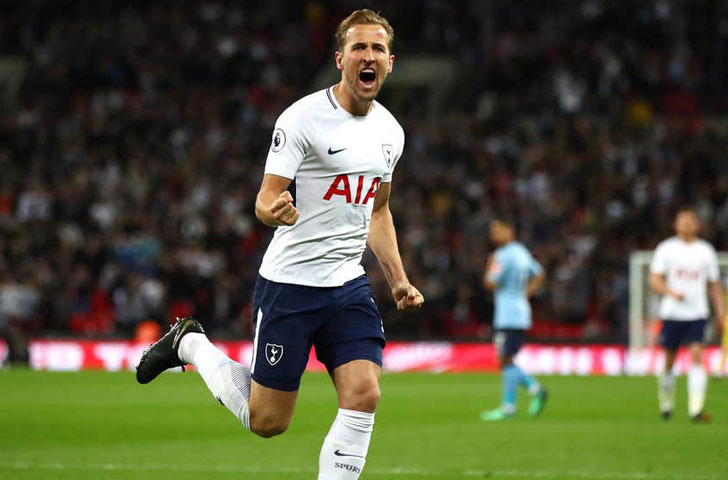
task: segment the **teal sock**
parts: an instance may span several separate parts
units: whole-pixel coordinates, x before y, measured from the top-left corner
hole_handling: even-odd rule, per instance
[[[514,365],[507,365],[502,372],[502,409],[504,413],[512,413],[516,411],[517,391],[520,375],[520,369]]]
[[[532,394],[536,393],[540,389],[540,385],[537,380],[528,374],[518,367],[514,365],[518,372],[519,377],[518,380],[519,385],[525,388]]]

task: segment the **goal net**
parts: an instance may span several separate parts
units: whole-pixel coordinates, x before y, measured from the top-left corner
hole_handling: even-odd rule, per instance
[[[654,344],[656,333],[653,328],[658,318],[658,310],[659,296],[651,291],[648,284],[649,278],[649,268],[653,255],[653,251],[636,251],[631,253],[629,263],[629,349],[634,352]],[[718,252],[718,259],[724,291],[728,292],[728,252]],[[711,327],[715,324],[711,323]]]

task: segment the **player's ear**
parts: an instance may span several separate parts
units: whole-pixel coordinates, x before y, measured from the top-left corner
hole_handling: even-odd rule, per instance
[[[389,56],[389,64],[387,70],[387,72],[388,74],[392,72],[393,70],[393,66],[395,59],[395,54],[394,56],[393,54]]]
[[[342,64],[343,59],[343,55],[341,52],[337,51],[335,53],[335,60],[336,66],[338,70],[343,70],[343,62]]]

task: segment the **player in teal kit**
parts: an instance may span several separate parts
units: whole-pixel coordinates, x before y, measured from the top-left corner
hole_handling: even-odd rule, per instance
[[[489,258],[483,281],[486,288],[493,291],[495,296],[494,341],[498,354],[502,372],[502,407],[493,410],[481,412],[480,418],[485,421],[503,420],[515,416],[518,386],[524,386],[531,395],[529,414],[532,418],[540,414],[545,404],[547,392],[537,381],[514,364],[513,360],[525,339],[526,331],[531,327],[531,310],[528,298],[543,285],[544,277],[543,270],[524,245],[516,241],[513,225],[509,221],[495,220],[491,225],[490,233],[491,239],[498,248]]]

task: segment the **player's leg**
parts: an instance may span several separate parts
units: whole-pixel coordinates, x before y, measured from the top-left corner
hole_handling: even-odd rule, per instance
[[[658,397],[659,409],[661,417],[666,420],[671,418],[675,403],[675,377],[673,372],[673,368],[677,353],[677,350],[682,337],[682,322],[663,320],[659,338],[659,343],[664,349],[665,357],[665,361],[661,371],[658,371],[657,377]]]
[[[385,342],[381,318],[374,302],[366,277],[362,276],[346,284],[337,291],[336,296],[339,307],[336,312],[314,335],[313,339],[318,359],[325,364],[332,377],[337,391],[339,408],[335,419],[322,445],[319,460],[319,480],[357,480],[365,464],[374,423],[375,411],[380,398],[379,380],[381,375],[382,353]]]
[[[286,431],[292,418],[297,398],[298,391],[282,391],[267,387],[260,384],[253,380],[250,401],[250,430],[254,433],[262,437],[267,438],[280,434]]]
[[[512,417],[515,412],[515,400],[517,393],[518,380],[509,369],[512,364],[512,357],[509,353],[508,334],[507,330],[496,330],[493,336],[493,344],[498,355],[499,365],[501,372],[501,406],[498,408],[481,412],[480,415],[481,420],[488,421],[494,421],[501,420]]]
[[[211,343],[204,333],[189,333],[180,340],[179,357],[184,363],[193,365],[204,381],[211,393],[219,402],[230,410],[246,428],[250,429],[249,404],[251,393],[251,373],[248,367],[231,359]]]
[[[337,391],[339,408],[335,419],[325,439],[320,452],[318,480],[356,480],[362,472],[366,459],[374,424],[375,413],[380,397],[379,379],[381,375],[381,366],[369,360],[355,360],[333,369],[332,377]]]
[[[247,367],[232,360],[219,350],[208,340],[200,323],[192,318],[182,318],[158,341],[145,351],[137,367],[136,377],[138,382],[144,384],[153,380],[161,373],[169,368],[191,364],[195,366],[215,398],[229,409],[249,429],[249,420],[248,401],[251,389],[251,374]]]
[[[697,422],[710,421],[709,415],[704,412],[704,406],[707,389],[708,377],[703,364],[703,343],[706,320],[696,320],[698,321],[688,322],[686,336],[686,343],[688,344],[691,356],[691,366],[688,372],[688,412],[691,418]]]
[[[300,378],[307,362],[311,346],[310,333],[306,328],[310,319],[291,314],[300,308],[299,301],[304,298],[309,303],[314,295],[296,291],[288,285],[271,283],[259,277],[254,294],[255,328],[254,351],[251,369],[231,359],[211,343],[196,320],[188,318],[181,320],[143,356],[137,371],[137,380],[146,384],[167,368],[178,365],[193,364],[215,398],[238,418],[245,427],[262,436],[267,437],[282,433],[289,425],[295,404]],[[286,297],[287,303],[282,316],[273,300]]]
[[[670,418],[674,409],[675,401],[675,385],[676,381],[673,369],[674,364],[677,354],[677,348],[664,348],[665,360],[662,370],[658,374],[657,378],[658,382],[658,397],[660,414],[662,418],[666,420]]]
[[[251,370],[246,366],[231,359],[211,343],[203,333],[191,333],[184,336],[180,343],[179,358],[186,363],[194,366],[208,387],[213,396],[236,416],[246,428],[263,437],[270,437],[284,432],[290,423],[297,396],[297,390],[289,391],[276,390],[262,385],[251,379]]]
[[[520,349],[525,340],[525,331],[514,329],[497,331],[494,337],[494,343],[499,355],[499,359],[502,375],[502,400],[500,408],[493,410],[481,412],[480,418],[486,421],[501,420],[512,417],[516,413],[518,387],[522,386],[528,390],[531,395],[531,401],[529,407],[529,415],[533,417],[538,416],[544,408],[547,397],[547,392],[535,378],[525,372],[514,363],[514,358]]]
[[[517,396],[520,377],[520,373],[518,367],[514,364],[512,355],[505,355],[500,358],[500,362],[502,374],[502,388],[501,409],[502,413],[509,416],[515,414],[517,407]]]

